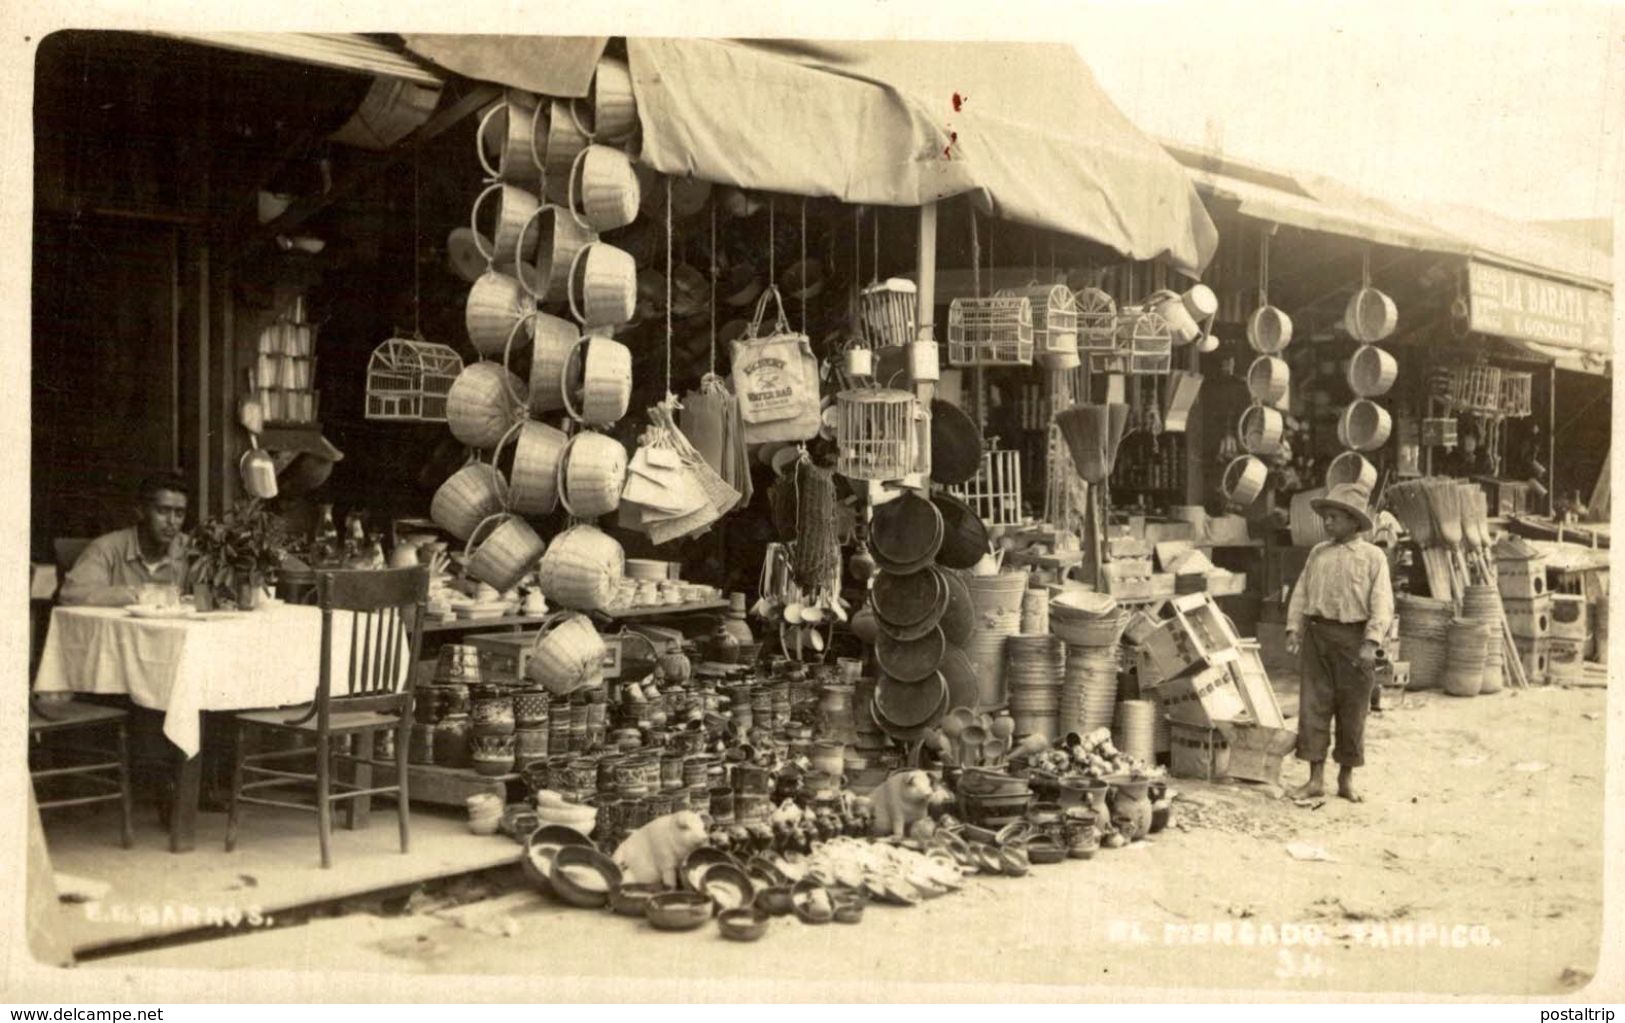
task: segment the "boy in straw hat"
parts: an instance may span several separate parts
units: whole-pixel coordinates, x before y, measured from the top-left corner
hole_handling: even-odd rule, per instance
[[[1312,502],[1329,538],[1313,548],[1291,596],[1287,616],[1287,651],[1300,655],[1301,688],[1296,756],[1310,764],[1309,781],[1292,792],[1294,799],[1324,795],[1324,769],[1334,718],[1337,731],[1334,758],[1339,765],[1338,795],[1356,803],[1362,799],[1353,787],[1353,770],[1364,763],[1363,732],[1370,706],[1377,650],[1393,619],[1394,605],[1387,558],[1380,549],[1362,537],[1373,526],[1366,489],[1358,484],[1340,484]]]

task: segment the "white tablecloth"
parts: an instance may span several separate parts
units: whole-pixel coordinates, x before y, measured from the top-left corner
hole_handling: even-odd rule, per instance
[[[295,705],[313,700],[319,681],[321,618],[319,608],[301,605],[279,605],[232,617],[184,619],[138,619],[119,608],[61,607],[54,609],[34,688],[36,692],[127,694],[140,706],[165,711],[164,733],[187,756],[196,756],[201,746],[200,712]],[[351,621],[349,612],[334,612],[332,659],[334,693],[347,692]]]

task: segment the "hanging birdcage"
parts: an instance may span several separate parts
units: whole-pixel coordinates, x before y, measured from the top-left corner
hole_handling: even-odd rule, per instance
[[[1115,299],[1107,292],[1097,287],[1085,287],[1074,294],[1078,347],[1083,351],[1111,351],[1115,346],[1117,331],[1117,308]]]
[[[866,286],[859,294],[859,315],[863,334],[870,348],[903,346],[913,341],[916,329],[917,286],[911,281],[895,278]]]
[[[1020,452],[1013,450],[991,450],[984,453],[981,470],[964,486],[947,488],[951,494],[963,501],[989,526],[1009,526],[1023,522]]]
[[[1097,372],[1165,375],[1171,372],[1173,338],[1170,325],[1162,315],[1146,307],[1125,305],[1117,314],[1113,349],[1106,351],[1090,351],[1090,368]]]
[[[1034,342],[1036,354],[1047,363],[1058,365],[1076,365],[1079,343],[1077,306],[1072,292],[1062,284],[1046,285],[1033,284],[1021,288],[1001,289],[995,293],[996,297],[1025,297],[1031,302]]]
[[[1526,372],[1503,370],[1501,380],[1501,411],[1507,418],[1523,418],[1532,414],[1532,373]]]
[[[1494,413],[1500,411],[1502,395],[1502,371],[1497,367],[1485,364],[1451,367],[1451,403],[1459,411],[1471,411]]]
[[[1030,365],[1033,359],[1034,345],[1032,305],[1027,297],[991,297],[987,298],[956,298],[950,303],[948,330],[949,364],[956,367]]]
[[[430,422],[446,422],[447,393],[464,366],[461,357],[449,346],[414,339],[395,337],[380,344],[371,355],[368,368],[365,397],[365,418],[375,420]]]
[[[900,478],[915,470],[918,433],[915,425],[920,413],[918,400],[911,392],[893,389],[854,389],[840,392],[837,396],[836,440],[838,448],[837,473],[855,480],[892,480]]]

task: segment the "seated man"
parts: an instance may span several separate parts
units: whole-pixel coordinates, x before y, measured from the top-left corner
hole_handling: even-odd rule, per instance
[[[1445,459],[1442,468],[1445,474],[1457,478],[1488,477],[1495,475],[1489,453],[1479,447],[1480,436],[1475,425],[1467,424],[1460,427],[1457,449]]]
[[[167,473],[144,478],[138,491],[137,524],[96,538],[87,546],[65,578],[58,599],[63,605],[126,606],[138,602],[143,584],[169,584],[183,590],[186,582],[186,540],[180,531],[189,505],[185,482],[176,474]]]

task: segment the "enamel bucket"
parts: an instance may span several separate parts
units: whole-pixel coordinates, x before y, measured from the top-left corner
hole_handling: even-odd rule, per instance
[[[1201,335],[1201,328],[1186,306],[1181,296],[1169,291],[1162,291],[1153,296],[1149,303],[1150,307],[1168,323],[1175,343],[1183,345],[1196,341]]]

